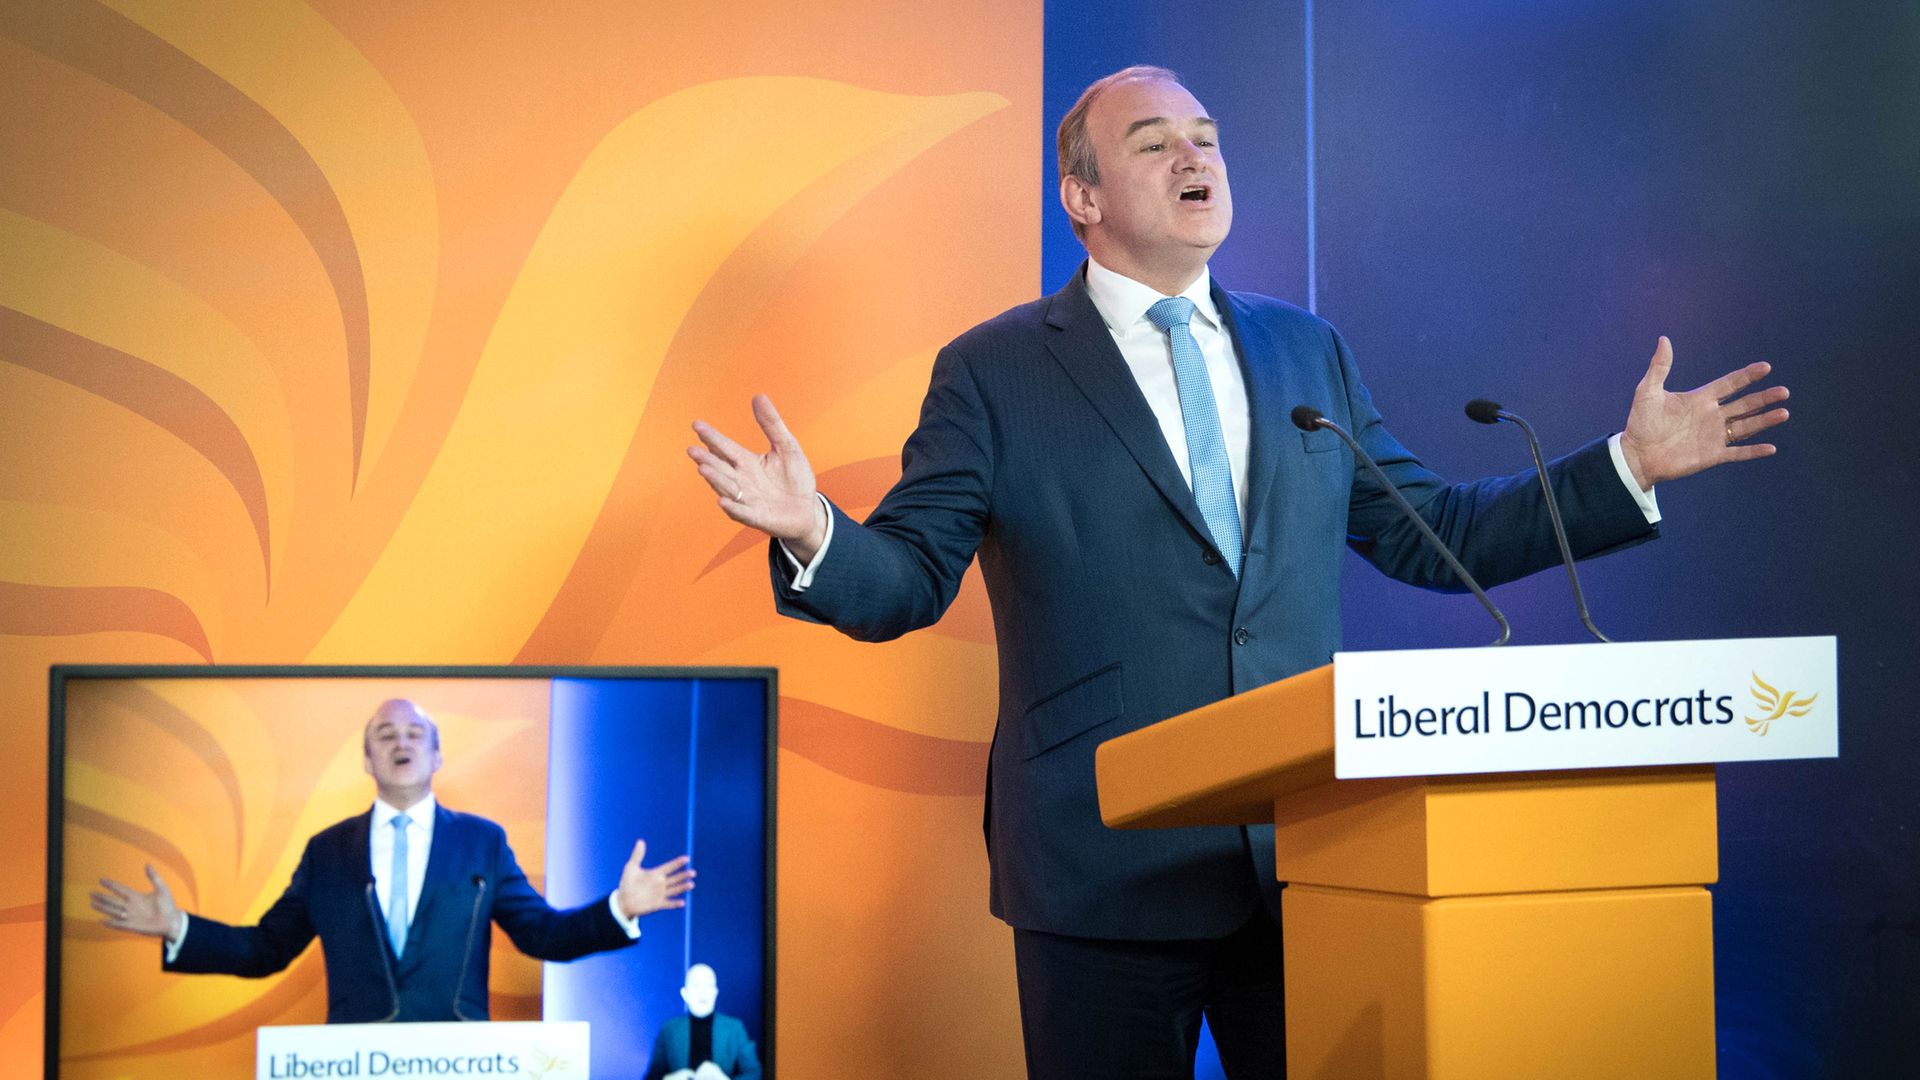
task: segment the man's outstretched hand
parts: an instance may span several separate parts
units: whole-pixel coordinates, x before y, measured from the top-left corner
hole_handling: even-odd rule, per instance
[[[112,879],[100,879],[102,889],[91,892],[90,897],[92,909],[104,916],[103,923],[109,928],[161,938],[175,938],[184,927],[185,917],[178,907],[168,887],[150,864],[145,867],[146,875],[154,889],[144,894]]]
[[[688,868],[689,858],[683,855],[650,869],[642,865],[646,849],[645,840],[638,840],[623,870],[614,901],[628,918],[637,918],[656,911],[683,908],[686,901],[678,899],[694,887],[695,870]]]
[[[687,448],[701,475],[719,496],[718,505],[732,519],[786,543],[790,551],[803,563],[811,560],[825,539],[826,515],[816,496],[815,476],[807,458],[765,394],[754,396],[751,409],[770,446],[764,454],[754,454],[704,421],[694,421],[693,428],[703,445]]]
[[[1621,450],[1632,473],[1643,489],[1729,462],[1750,460],[1774,454],[1777,447],[1768,443],[1748,444],[1746,440],[1789,419],[1787,409],[1772,407],[1789,398],[1788,388],[1777,385],[1749,393],[1742,392],[1772,371],[1769,363],[1755,362],[1689,392],[1677,393],[1664,389],[1673,361],[1670,340],[1661,336],[1646,374],[1637,386],[1621,441]]]

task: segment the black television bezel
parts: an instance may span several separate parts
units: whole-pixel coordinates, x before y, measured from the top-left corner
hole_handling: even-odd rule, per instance
[[[763,1010],[759,1054],[765,1076],[774,1076],[777,971],[776,862],[778,711],[778,668],[753,666],[513,665],[177,665],[65,664],[49,668],[47,862],[43,1050],[45,1080],[59,1080],[61,937],[63,922],[65,711],[66,686],[69,681],[92,679],[386,678],[403,679],[721,679],[762,681],[767,705],[764,756],[764,880],[762,944]]]

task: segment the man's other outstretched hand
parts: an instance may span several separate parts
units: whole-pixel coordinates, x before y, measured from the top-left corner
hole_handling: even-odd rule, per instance
[[[1742,392],[1768,375],[1772,367],[1763,361],[1750,364],[1691,391],[1680,393],[1666,391],[1665,384],[1674,359],[1669,339],[1661,335],[1646,374],[1636,388],[1620,447],[1629,467],[1642,489],[1729,462],[1750,460],[1774,454],[1777,448],[1769,443],[1752,444],[1744,441],[1789,419],[1787,409],[1772,407],[1789,398],[1788,388],[1777,385],[1749,393]]]
[[[683,908],[686,901],[678,899],[694,887],[695,871],[688,867],[689,859],[685,854],[651,869],[642,866],[646,848],[645,840],[639,840],[623,869],[619,885],[615,893],[615,903],[628,918],[637,918],[656,911]]]
[[[687,454],[697,463],[699,473],[719,496],[718,505],[733,520],[782,541],[801,563],[809,562],[824,541],[827,523],[825,511],[816,495],[815,475],[806,457],[766,394],[752,398],[753,414],[769,443],[768,451],[756,455],[704,421],[696,420],[692,426],[703,445],[688,448]]]
[[[153,887],[151,892],[145,894],[111,879],[100,879],[102,889],[90,892],[91,907],[103,916],[103,923],[109,928],[166,939],[177,938],[184,929],[185,917],[177,905],[169,888],[149,863],[145,868],[146,875]]]

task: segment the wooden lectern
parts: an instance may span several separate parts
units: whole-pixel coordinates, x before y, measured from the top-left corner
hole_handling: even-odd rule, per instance
[[[1096,751],[1102,817],[1116,829],[1275,822],[1278,877],[1290,883],[1282,899],[1290,1080],[1576,1078],[1712,1078],[1715,1068],[1711,909],[1705,886],[1717,877],[1715,774],[1712,765],[1335,781],[1333,668],[1323,667],[1109,741]]]

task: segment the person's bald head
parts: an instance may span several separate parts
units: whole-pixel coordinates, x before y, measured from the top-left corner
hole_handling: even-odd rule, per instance
[[[697,1018],[705,1018],[713,1013],[718,996],[717,978],[713,969],[705,963],[695,963],[688,968],[681,994],[690,1014]]]
[[[363,731],[364,769],[374,778],[381,798],[398,809],[404,809],[431,791],[432,776],[443,765],[438,727],[413,701],[393,698],[377,707]]]

